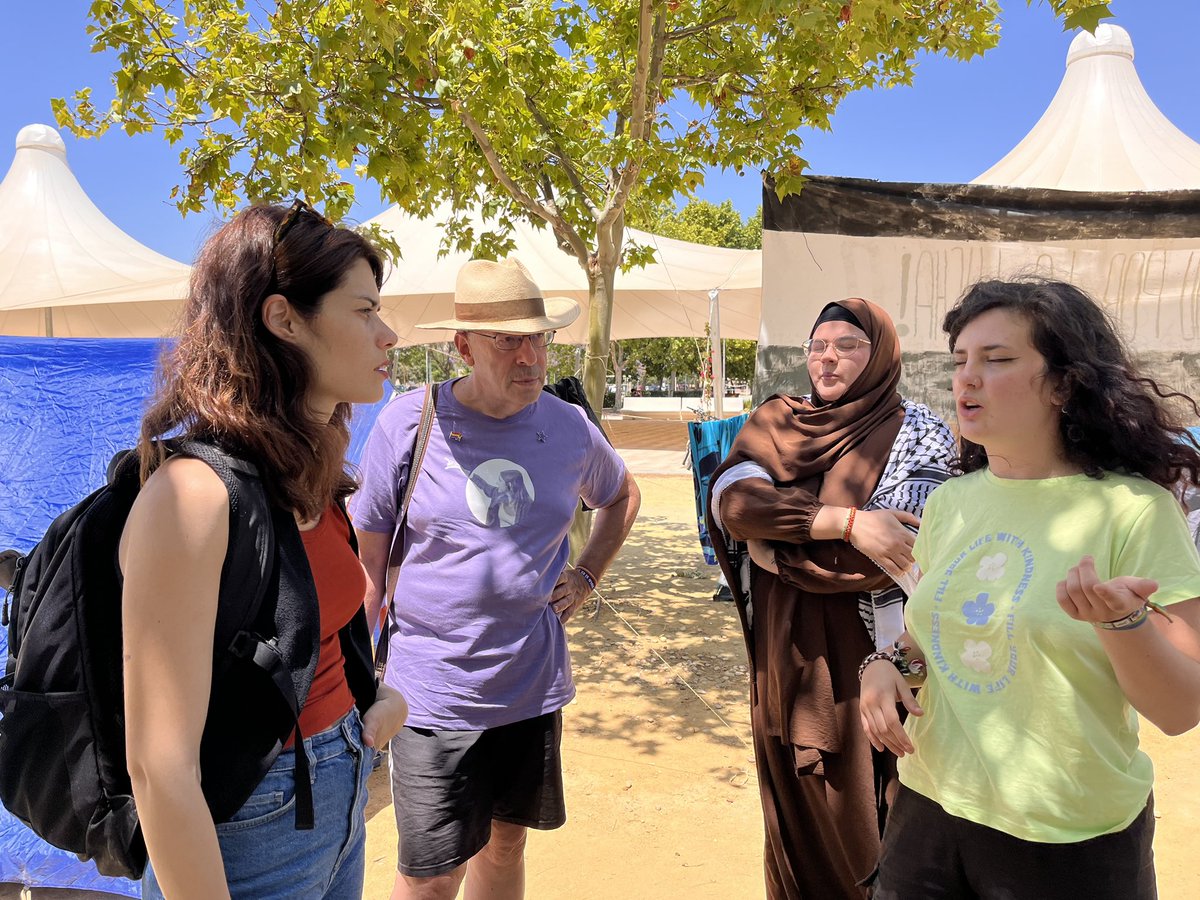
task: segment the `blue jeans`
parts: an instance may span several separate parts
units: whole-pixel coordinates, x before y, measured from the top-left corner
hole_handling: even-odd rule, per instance
[[[365,812],[368,780],[375,752],[361,744],[361,720],[355,708],[329,729],[303,741],[308,756],[313,790],[315,829],[303,831],[294,829],[294,748],[283,751],[246,803],[229,821],[215,826],[231,897],[264,900],[307,898],[330,900],[360,900],[363,891],[365,858]],[[151,866],[147,867],[142,880],[142,898],[164,898]]]

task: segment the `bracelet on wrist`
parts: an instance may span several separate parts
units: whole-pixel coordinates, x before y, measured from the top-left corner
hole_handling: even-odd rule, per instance
[[[597,584],[597,579],[588,569],[577,564],[574,568],[583,578],[587,584],[590,592],[594,592]]]
[[[1166,618],[1168,622],[1174,622],[1173,618],[1157,603],[1148,600],[1140,607],[1120,618],[1104,622],[1092,622],[1094,627],[1108,631],[1126,631],[1135,629],[1143,625],[1148,619],[1151,611]]]
[[[864,676],[866,670],[871,663],[885,660],[895,665],[898,659],[892,650],[877,650],[869,654],[864,658],[859,667],[858,674],[859,681],[861,682]]]
[[[850,542],[851,534],[857,510],[855,507],[850,507],[845,518],[841,539],[845,542]]]
[[[860,665],[858,675],[861,682],[867,668],[872,662],[883,660],[891,662],[910,685],[915,686],[923,682],[927,672],[927,667],[925,661],[918,657],[910,657],[911,647],[896,642],[888,650],[877,650],[866,656]]]

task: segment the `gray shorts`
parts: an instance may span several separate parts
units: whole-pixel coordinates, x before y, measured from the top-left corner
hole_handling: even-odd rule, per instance
[[[560,755],[562,710],[483,731],[442,731],[405,727],[391,740],[389,758],[392,794],[398,834],[398,870],[409,877],[431,877],[448,873],[469,860],[488,843],[492,819],[542,830],[558,828],[566,822]]]

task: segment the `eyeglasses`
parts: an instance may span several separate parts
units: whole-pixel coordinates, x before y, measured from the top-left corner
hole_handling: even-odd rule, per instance
[[[823,354],[828,346],[832,346],[837,356],[843,358],[847,357],[856,351],[860,344],[871,345],[868,339],[851,336],[843,336],[835,339],[831,342],[820,339],[809,339],[803,342],[801,347],[808,356],[819,356]]]
[[[517,350],[527,338],[534,349],[541,349],[552,343],[556,332],[552,331],[546,331],[523,335],[488,333],[475,331],[471,333],[487,338],[493,342],[497,349],[503,352],[509,352]]]
[[[302,213],[307,213],[313,216],[326,226],[333,227],[333,223],[330,219],[316,211],[311,205],[301,198],[295,198],[288,212],[275,231],[274,236],[274,244],[277,248],[299,219]]]

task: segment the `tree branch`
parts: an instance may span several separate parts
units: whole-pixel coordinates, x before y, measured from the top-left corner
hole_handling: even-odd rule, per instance
[[[143,20],[157,39],[160,45],[184,72],[192,77],[196,77],[197,72],[184,58],[179,55],[179,44],[170,42],[162,32],[159,23],[148,16],[143,16]],[[163,12],[156,8],[156,12]]]
[[[680,40],[693,35],[700,34],[714,28],[735,22],[737,17],[730,15],[708,22],[665,32],[665,41],[670,42]]]
[[[637,62],[632,100],[633,110],[630,123],[630,137],[632,144],[632,157],[621,172],[598,223],[600,229],[609,228],[616,218],[623,213],[624,206],[637,182],[641,167],[644,148],[656,114],[655,107],[662,80],[662,70],[665,47],[665,25],[661,10],[655,13],[653,0],[641,0],[639,19],[639,37]]]
[[[529,211],[541,218],[550,225],[561,242],[565,242],[583,265],[587,265],[588,249],[576,230],[568,223],[556,209],[551,210],[528,195],[512,178],[501,163],[499,155],[481,125],[471,114],[462,100],[452,100],[451,105],[471,134],[493,173],[510,195]]]
[[[549,140],[555,151],[559,162],[573,187],[594,218],[599,218],[599,211],[592,201],[573,162],[563,148],[558,136],[552,128],[549,122],[539,109],[532,97],[526,94],[524,100],[535,121]]]

